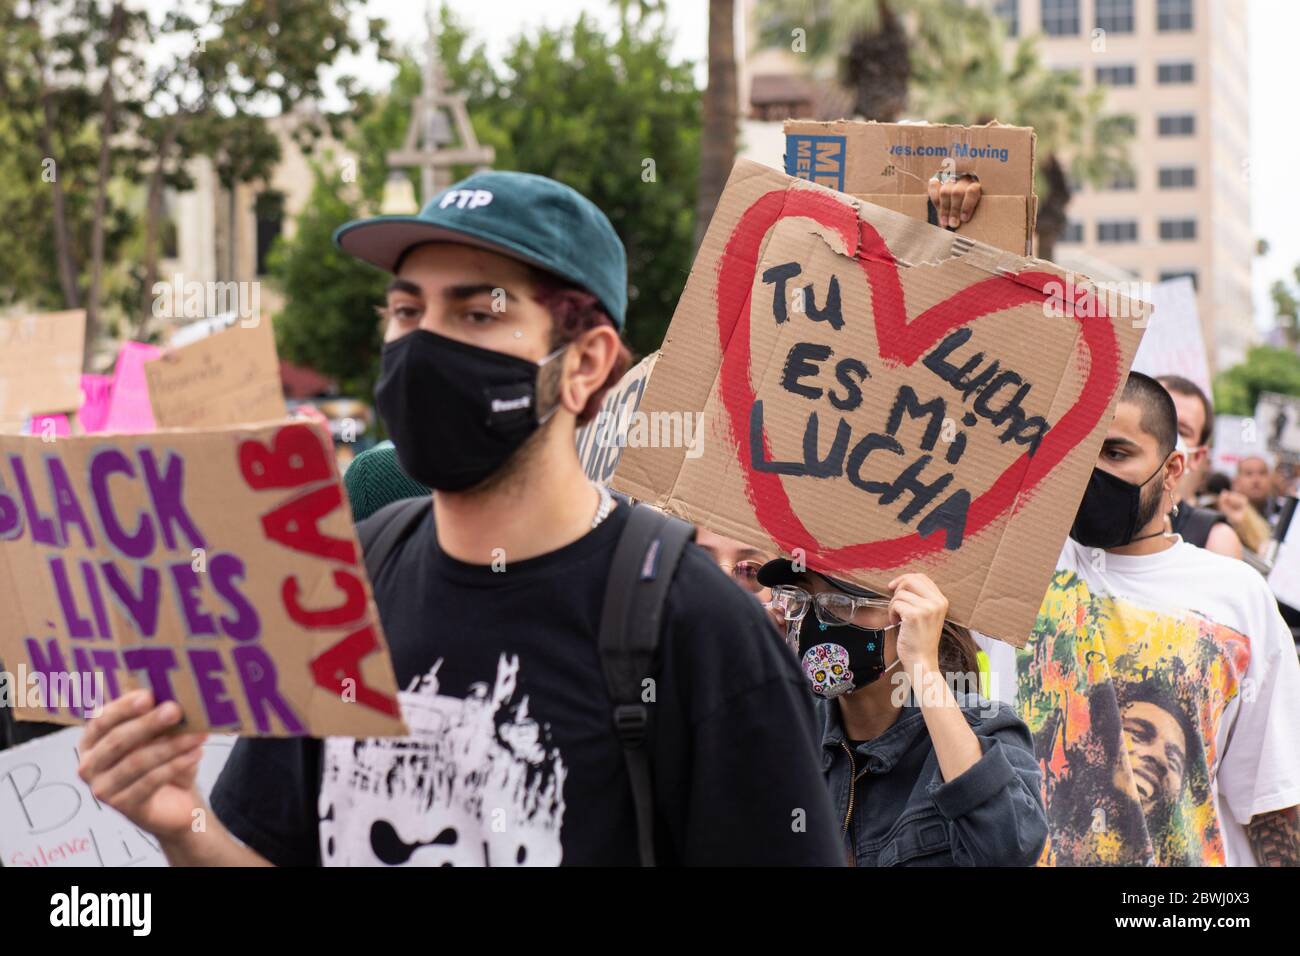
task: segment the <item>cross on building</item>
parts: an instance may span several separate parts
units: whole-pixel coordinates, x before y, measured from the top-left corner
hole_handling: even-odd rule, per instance
[[[421,204],[428,202],[436,192],[451,184],[451,167],[468,164],[481,170],[490,166],[495,157],[493,147],[480,145],[470,122],[463,94],[444,92],[444,83],[438,59],[432,10],[426,13],[428,32],[421,93],[413,103],[411,117],[403,147],[388,154],[387,159],[391,179],[403,169],[419,168],[421,172]]]

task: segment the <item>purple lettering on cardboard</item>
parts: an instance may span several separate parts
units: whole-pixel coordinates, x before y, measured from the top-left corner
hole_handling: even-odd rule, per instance
[[[4,485],[0,484],[0,540],[11,540],[21,536],[24,526],[22,510],[17,500],[3,490]]]
[[[28,658],[31,662],[33,672],[43,678],[45,687],[44,702],[47,711],[55,714],[59,710],[52,699],[53,695],[48,690],[56,676],[66,675],[68,671],[66,661],[63,657],[56,638],[49,638],[47,642],[47,651],[43,650],[38,639],[31,637],[25,637],[24,642],[26,646]]]
[[[139,566],[139,587],[137,595],[114,562],[102,562],[101,567],[103,576],[111,592],[134,623],[134,629],[140,636],[151,638],[156,635],[159,614],[161,579],[158,569],[143,565]]]
[[[104,639],[111,639],[110,627],[95,567],[92,562],[83,559],[78,562],[86,585],[87,591],[97,627],[98,636]]]
[[[187,651],[191,669],[200,693],[209,724],[214,727],[235,726],[239,721],[238,712],[226,692],[224,680],[217,676],[224,673],[225,669],[220,652],[214,649],[194,648]]]
[[[81,616],[68,577],[62,557],[56,555],[49,558],[49,567],[64,620],[69,636],[76,639],[89,639],[95,637],[90,620]]]
[[[227,636],[238,641],[253,640],[260,636],[260,622],[256,610],[240,591],[237,586],[244,578],[246,570],[244,562],[233,554],[221,553],[212,557],[209,563],[208,573],[214,589],[226,602],[235,615],[233,619],[223,615],[220,619],[221,628]]]
[[[66,544],[70,544],[69,526],[76,525],[87,548],[93,548],[95,543],[89,522],[80,504],[62,461],[56,457],[47,456],[45,460],[55,509],[55,515],[58,520],[62,541]]]
[[[91,650],[91,656],[99,672],[103,673],[107,691],[107,695],[110,700],[115,699],[121,696],[121,690],[118,682],[117,673],[120,663],[116,650],[110,649],[97,648]]]
[[[170,681],[169,672],[177,669],[178,665],[175,652],[170,646],[147,646],[122,650],[121,656],[125,670],[132,672],[144,672],[152,689],[155,705],[177,698]]]
[[[168,550],[176,550],[179,538],[173,536],[172,525],[176,524],[188,540],[190,548],[207,548],[206,541],[185,508],[182,499],[184,471],[184,460],[173,451],[167,451],[166,472],[160,472],[152,450],[143,448],[140,452],[142,472],[150,494],[161,533]]]
[[[259,644],[246,644],[235,647],[232,653],[255,724],[259,732],[265,734],[270,732],[271,724],[267,709],[274,710],[284,725],[291,733],[300,734],[305,732],[305,726],[294,713],[288,702],[280,695],[277,685],[277,676],[273,660]]]
[[[155,540],[152,521],[148,515],[142,512],[139,517],[138,530],[129,536],[122,527],[113,508],[112,500],[108,487],[108,478],[113,474],[119,473],[134,478],[136,473],[127,456],[116,448],[105,448],[94,453],[89,466],[91,488],[105,536],[125,556],[139,560],[149,555],[154,548]]]
[[[20,495],[27,513],[28,523],[31,529],[33,542],[60,548],[62,544],[56,533],[53,521],[41,514],[33,496],[22,459],[15,455],[11,455],[9,460]]]
[[[199,575],[189,563],[179,563],[170,564],[169,570],[175,585],[188,636],[212,636],[218,634],[212,616],[204,612],[200,594],[201,586]]]

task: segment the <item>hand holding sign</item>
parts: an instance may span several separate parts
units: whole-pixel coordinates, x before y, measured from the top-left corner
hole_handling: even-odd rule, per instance
[[[281,423],[255,428],[63,439],[51,446],[34,438],[0,438],[0,606],[13,609],[0,620],[0,659],[28,669],[36,700],[19,701],[18,717],[73,723],[136,688],[147,688],[159,702],[178,701],[190,730],[209,728],[272,736],[341,733],[383,735],[403,730],[396,701],[396,687],[328,438],[306,423]]]

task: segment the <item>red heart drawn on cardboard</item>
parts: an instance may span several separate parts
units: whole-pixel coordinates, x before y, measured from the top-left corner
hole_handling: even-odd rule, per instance
[[[867,278],[881,360],[909,367],[952,330],[1002,310],[1053,298],[1048,286],[1064,287],[1060,276],[1035,270],[980,280],[909,319],[897,263],[878,231],[845,202],[818,190],[795,188],[766,193],[745,211],[726,245],[717,274],[717,321],[721,351],[720,391],[749,499],[759,523],[786,553],[798,546],[819,570],[840,571],[896,567],[944,548],[944,535],[937,532],[923,538],[918,532],[889,539],[830,548],[817,541],[795,514],[779,474],[754,470],[747,455],[749,418],[756,396],[750,380],[750,323],[752,283],[765,238],[780,219],[805,217],[837,232]],[[1077,400],[1045,435],[1034,454],[1021,453],[969,507],[965,534],[972,536],[1015,507],[1020,495],[1030,491],[1064,459],[1068,452],[1091,433],[1109,404],[1120,377],[1120,350],[1102,301],[1079,288],[1074,294],[1078,300],[1089,299],[1088,307],[1064,310],[1080,324],[1075,354],[1088,370]],[[765,432],[762,445],[769,460],[772,453]]]

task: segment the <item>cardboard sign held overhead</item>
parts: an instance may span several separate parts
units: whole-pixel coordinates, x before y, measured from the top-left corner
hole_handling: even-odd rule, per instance
[[[647,356],[628,371],[605,397],[596,418],[578,430],[576,436],[579,458],[585,473],[591,481],[607,485],[618,465],[631,433],[632,441],[638,441],[647,432],[643,425],[640,429],[634,427],[639,421],[639,407],[647,382],[660,353],[656,351]]]
[[[627,448],[611,486],[760,549],[802,554],[808,565],[886,594],[888,581],[904,570],[926,571],[949,597],[951,618],[1019,646],[1031,628],[1141,336],[1145,305],[1120,299],[1124,317],[1109,317],[1091,288],[1071,285],[1057,267],[959,239],[946,231],[746,161],[734,168],[672,321],[662,354],[639,411],[703,413],[703,453],[692,459],[685,448]]]
[[[67,438],[48,443],[33,437],[0,437],[0,660],[18,677],[17,717],[73,724],[93,715],[97,707],[140,686],[152,690],[156,700],[177,699],[190,730],[210,729],[262,736],[385,735],[403,732],[393,672],[329,440],[304,422],[283,422],[255,428]]]
[[[1300,456],[1300,397],[1262,391],[1258,398],[1254,416],[1260,431],[1270,450],[1291,457]]]
[[[63,312],[38,314],[14,319],[0,319],[0,422],[21,423],[33,415],[74,411],[82,404],[80,379],[83,355],[86,314],[83,309]]]
[[[1153,309],[1146,332],[1132,366],[1134,370],[1156,377],[1164,375],[1179,375],[1195,383],[1208,396],[1212,395],[1209,364],[1196,302],[1196,295],[1193,280],[1186,276],[1158,283],[1151,287],[1149,302]]]
[[[853,195],[858,198],[933,223],[928,195],[930,178],[938,173],[971,174],[979,178],[982,196],[972,218],[956,231],[962,237],[1022,255],[1031,252],[1036,221],[1037,201],[1034,193],[1035,135],[1033,128],[1008,126],[997,123],[973,126],[920,123],[887,123],[841,120],[833,122],[788,119],[783,126],[786,135],[785,170],[788,174]]]
[[[268,320],[263,319],[248,327],[236,324],[148,362],[144,365],[153,412],[158,428],[223,426],[259,422],[285,417],[287,412],[283,396],[272,326]]]

